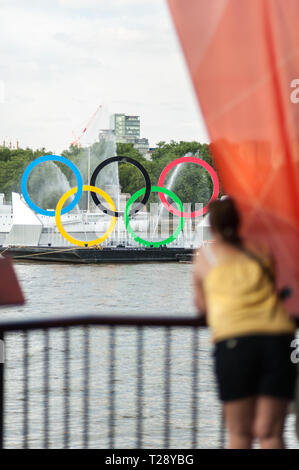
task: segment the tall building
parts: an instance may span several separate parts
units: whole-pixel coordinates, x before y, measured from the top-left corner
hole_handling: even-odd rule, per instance
[[[148,150],[149,144],[148,139],[144,138],[140,138],[140,116],[130,116],[123,114],[113,114],[111,118],[111,127],[115,134],[117,143],[131,143],[141,152],[139,153],[145,154]]]
[[[117,139],[129,139],[140,138],[140,116],[128,116],[124,114],[113,114],[112,117],[112,126],[111,126],[115,133]]]

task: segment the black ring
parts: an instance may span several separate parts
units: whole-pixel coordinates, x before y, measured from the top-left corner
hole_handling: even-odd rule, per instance
[[[141,202],[136,204],[135,208],[130,211],[130,216],[137,213],[141,209],[145,206],[150,196],[151,192],[151,183],[149,175],[145,168],[136,160],[130,157],[124,156],[115,156],[105,160],[97,166],[93,173],[91,177],[90,184],[92,186],[96,186],[96,180],[99,173],[104,167],[111,163],[120,161],[129,163],[133,165],[139,169],[143,175],[145,180],[146,190],[143,198]],[[91,191],[91,195],[94,202],[105,214],[116,217],[123,216],[125,212],[115,211],[115,212],[107,208],[100,202],[96,193],[92,192]]]

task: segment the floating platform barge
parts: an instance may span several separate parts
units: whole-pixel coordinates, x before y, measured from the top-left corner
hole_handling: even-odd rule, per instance
[[[4,256],[9,256],[20,261],[29,261],[75,263],[88,264],[115,263],[135,263],[158,262],[192,262],[193,248],[163,247],[156,248],[154,247],[127,247],[123,246],[99,248],[86,248],[76,247],[72,248],[56,247],[15,247],[0,247],[0,253]]]

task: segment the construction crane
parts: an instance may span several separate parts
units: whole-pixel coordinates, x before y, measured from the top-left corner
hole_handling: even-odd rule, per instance
[[[95,112],[92,115],[89,120],[87,124],[79,136],[76,137],[74,131],[72,131],[73,135],[75,138],[75,140],[70,144],[73,146],[81,147],[80,141],[83,136],[86,132],[88,128],[94,119],[98,112],[102,107],[102,105],[99,105]]]

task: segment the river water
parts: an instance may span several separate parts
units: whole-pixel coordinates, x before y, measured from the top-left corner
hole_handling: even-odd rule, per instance
[[[140,315],[191,316],[196,314],[192,298],[192,265],[186,264],[83,265],[29,263],[17,263],[16,270],[27,300],[23,307],[1,309],[1,318],[22,318],[77,314]],[[115,448],[136,448],[136,357],[137,337],[135,329],[119,328],[116,333],[115,422]],[[175,328],[172,332],[171,355],[171,396],[170,419],[171,431],[170,448],[187,448],[191,446],[192,366],[192,331]],[[156,448],[163,447],[164,404],[163,400],[164,386],[163,366],[164,362],[164,330],[146,328],[144,335],[144,382],[143,395],[144,413],[142,438],[144,448]],[[109,332],[107,328],[90,328],[89,443],[92,448],[106,448],[109,442],[108,425],[109,390],[108,383],[108,348]],[[6,358],[5,363],[5,446],[16,448],[22,446],[22,413],[24,403],[22,366],[23,362],[23,340],[21,332],[7,335],[5,343]],[[208,331],[204,328],[199,335],[199,421],[198,440],[200,448],[216,448],[219,443],[220,406],[217,397],[211,358],[212,349]],[[49,353],[51,359],[48,373],[50,386],[49,417],[49,441],[51,447],[58,448],[63,446],[64,346],[62,331],[56,330],[50,333]],[[43,333],[34,332],[29,335],[29,446],[35,448],[43,447],[43,356],[44,352]],[[84,374],[82,329],[72,329],[70,336],[71,354],[70,387],[70,446],[77,448],[82,447],[82,426]],[[288,447],[299,448],[293,432],[294,420],[290,415],[287,426],[286,439]]]

